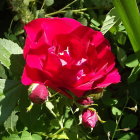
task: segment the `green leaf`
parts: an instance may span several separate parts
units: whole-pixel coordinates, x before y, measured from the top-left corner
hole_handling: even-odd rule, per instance
[[[125,65],[128,67],[136,67],[139,63],[139,62],[135,54],[132,54],[128,56],[125,62]]]
[[[8,137],[3,137],[2,140],[42,140],[42,137],[40,135],[36,134],[30,135],[32,134],[24,130],[21,135],[21,139],[17,134],[12,134]]]
[[[14,54],[22,54],[22,49],[18,46],[19,45],[9,40],[5,39],[0,39],[0,60],[3,65],[8,68],[9,68],[11,64],[10,59],[11,55]]]
[[[65,122],[65,126],[64,124],[65,128],[71,128],[72,125],[74,120],[73,119],[69,119]]]
[[[73,14],[72,10],[67,10],[67,11],[64,15],[64,17],[73,18]]]
[[[135,82],[137,79],[140,72],[140,66],[138,64],[138,66],[133,68],[131,72],[131,73],[128,78],[128,82],[129,84]]]
[[[28,131],[23,131],[21,136],[21,140],[32,140],[32,138],[31,133],[27,132]]]
[[[3,140],[21,140],[19,136],[16,134],[12,134],[8,137],[5,137],[1,139]]]
[[[6,72],[3,65],[0,63],[0,78],[5,79],[7,78]]]
[[[50,6],[54,4],[54,0],[45,0],[45,2],[46,6]]]
[[[79,18],[78,21],[82,23],[81,24],[85,25],[86,27],[88,23],[88,22],[86,18]]]
[[[137,125],[138,119],[136,115],[130,114],[131,115],[126,115],[123,119],[121,125],[122,128],[127,128],[132,129],[136,127]]]
[[[119,100],[115,99],[108,97],[104,98],[106,97],[103,97],[102,101],[105,105],[110,106],[116,105],[118,102],[118,101]]]
[[[44,107],[44,104],[40,105],[41,104],[34,104],[31,110],[27,112],[27,106],[28,108],[31,102],[28,97],[28,95],[26,91],[25,93],[21,95],[19,102],[19,107],[18,105],[20,113],[19,114],[20,121],[24,126],[28,127],[29,130],[33,132],[42,132],[40,131],[44,132],[45,130],[45,133],[48,128],[49,130],[50,124],[50,120],[53,118],[50,118],[50,116],[53,117],[49,111]],[[46,112],[47,110],[47,114]]]
[[[125,34],[122,32],[118,32],[117,35],[117,42],[122,45],[124,45],[126,41],[126,34]]]
[[[16,124],[18,120],[18,116],[16,115],[16,111],[13,111],[6,121],[4,122],[4,126],[6,130],[10,133],[10,132],[14,132],[16,128]]]
[[[39,135],[35,134],[31,135],[32,134],[27,131],[23,131],[21,136],[21,140],[42,140],[42,137]]]
[[[23,0],[23,3],[27,6],[29,6],[29,3],[33,0]]]
[[[136,136],[135,134],[131,132],[129,133],[124,134],[117,140],[138,140],[137,134]]]
[[[104,34],[110,30],[110,28],[114,26],[117,21],[119,21],[119,17],[116,12],[116,9],[114,8],[112,8],[107,14],[105,19],[101,28],[101,32]]]
[[[54,116],[56,117],[56,115],[53,110],[54,108],[54,106],[51,102],[47,101],[46,102],[46,106],[53,115]]]
[[[112,109],[112,114],[116,116],[120,116],[122,113],[122,111],[117,108],[113,106]]]
[[[140,34],[140,29],[139,31],[140,23],[140,15],[136,0],[130,0],[128,3],[128,0],[113,0],[113,2],[117,12],[119,15],[125,27],[127,32],[132,45],[133,49],[137,56],[140,61],[140,38],[139,40]]]
[[[91,24],[97,27],[100,26],[100,23],[95,20],[96,19],[91,19]]]
[[[20,96],[24,91],[25,93],[25,89],[18,81],[12,80],[10,80],[0,79],[0,124],[1,124],[6,120],[13,110],[14,109],[17,102]]]
[[[42,137],[41,136],[37,134],[33,134],[32,136],[32,140],[42,140]]]
[[[79,128],[78,125],[74,125],[76,126],[72,125],[72,127],[70,129],[66,129],[65,132],[69,139],[72,140],[79,140],[78,138],[79,132],[78,134],[78,130],[80,130],[80,126]],[[84,135],[84,132],[83,133]]]
[[[122,66],[123,67],[124,67],[126,59],[127,59],[127,57],[126,53],[122,48],[118,47],[117,48],[117,58],[120,63]]]

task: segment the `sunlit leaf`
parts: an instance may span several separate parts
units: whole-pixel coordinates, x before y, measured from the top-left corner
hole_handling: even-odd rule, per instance
[[[106,16],[106,17],[101,28],[101,32],[104,34],[110,30],[110,28],[114,26],[117,21],[119,21],[119,17],[116,12],[116,9],[114,8],[112,8],[108,13]]]
[[[9,40],[5,39],[0,39],[0,50],[1,48],[0,53],[0,60],[3,65],[8,68],[10,67],[11,63],[10,58],[13,56],[11,55],[22,54],[22,49],[18,46],[19,45]]]
[[[13,111],[6,121],[5,120],[4,125],[5,129],[9,132],[14,132],[15,130],[18,119],[18,115],[16,115],[16,111]]]

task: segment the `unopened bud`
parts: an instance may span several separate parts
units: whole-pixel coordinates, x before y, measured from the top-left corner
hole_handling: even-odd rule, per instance
[[[94,103],[94,101],[89,97],[85,97],[87,98],[82,98],[77,100],[77,104],[78,103],[82,105],[90,105]]]
[[[45,85],[36,83],[35,83],[33,84],[32,84],[28,90],[29,92],[29,98],[33,103],[40,104],[42,103],[47,99],[48,95],[48,90]]]
[[[94,128],[96,124],[97,120],[98,122],[98,117],[96,111],[91,110],[89,109],[85,109],[87,110],[83,111],[82,116],[82,121],[83,125],[87,127]]]

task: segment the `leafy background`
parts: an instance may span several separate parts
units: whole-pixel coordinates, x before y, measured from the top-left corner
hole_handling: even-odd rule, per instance
[[[1,0],[0,3],[0,74],[0,139],[5,140],[67,140],[65,139],[74,140],[140,140],[140,121],[139,123],[140,115],[139,107],[140,105],[140,97],[139,93],[140,89],[140,67],[139,62],[133,50],[126,31],[116,10],[113,5],[112,0],[58,0]],[[101,118],[107,122],[103,123],[98,122],[94,129],[86,128],[80,123],[79,115],[81,112],[75,105],[73,101],[68,99],[67,98],[52,91],[50,91],[51,96],[48,101],[41,105],[34,105],[30,111],[27,111],[27,108],[30,104],[27,93],[27,88],[20,83],[20,79],[24,65],[24,61],[22,55],[22,49],[24,45],[25,35],[23,28],[25,24],[34,19],[44,17],[68,17],[73,18],[79,21],[83,24],[97,30],[101,31],[110,42],[112,47],[112,50],[116,57],[117,68],[118,68],[122,78],[122,82],[116,85],[112,85],[105,90],[103,96],[99,94],[93,94],[93,98],[98,106],[94,106]],[[136,0],[139,8],[140,1]]]

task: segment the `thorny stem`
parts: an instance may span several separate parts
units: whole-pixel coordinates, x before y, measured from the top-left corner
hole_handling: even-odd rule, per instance
[[[116,126],[112,136],[111,140],[113,140],[115,135],[120,121],[123,114],[124,110],[125,109],[127,104],[129,100],[128,94],[127,92],[127,96],[126,101],[122,110],[122,112],[118,120],[116,120]]]

